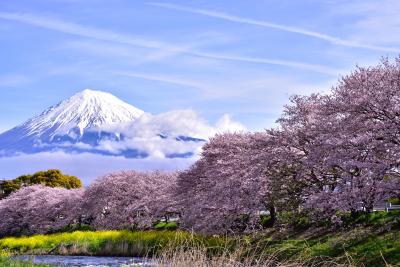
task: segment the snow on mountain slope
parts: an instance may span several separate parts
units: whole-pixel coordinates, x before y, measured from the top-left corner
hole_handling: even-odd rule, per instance
[[[57,105],[50,108],[45,111],[40,115],[26,122],[20,127],[27,130],[28,135],[32,134],[39,135],[45,134],[51,128],[50,138],[56,135],[75,134],[83,135],[85,130],[112,124],[116,123],[129,122],[133,121],[140,117],[145,112],[122,101],[111,94],[104,92],[85,89],[66,100],[61,102]]]
[[[104,132],[98,130],[101,126],[123,123],[130,123],[141,117],[145,112],[124,102],[111,94],[104,92],[86,89],[78,93],[54,106],[49,108],[39,115],[12,129],[0,135],[0,155],[7,156],[19,153],[35,153],[47,151],[63,150],[67,152],[91,152],[104,154],[104,151],[97,151],[93,146],[98,145],[101,140],[109,139],[117,141],[121,138],[118,133]]]

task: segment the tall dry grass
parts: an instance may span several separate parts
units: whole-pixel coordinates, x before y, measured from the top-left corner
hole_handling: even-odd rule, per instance
[[[235,246],[227,245],[229,246],[211,248],[198,243],[194,244],[192,239],[187,239],[186,243],[178,247],[174,246],[168,246],[155,255],[156,267],[246,267],[300,267],[304,266],[313,267],[352,267],[361,266],[348,255],[342,258],[331,259],[326,257],[322,258],[307,256],[303,254],[293,257],[287,260],[282,260],[282,255],[290,252],[283,250],[268,254],[262,247],[250,246],[244,242],[235,243]]]

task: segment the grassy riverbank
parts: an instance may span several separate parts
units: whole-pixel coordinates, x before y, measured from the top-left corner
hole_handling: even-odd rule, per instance
[[[279,262],[296,266],[400,266],[400,232],[396,225],[387,227],[387,223],[379,226],[375,222],[372,224],[334,231],[323,228],[310,228],[302,230],[291,231],[279,229],[271,229],[255,236],[243,236],[239,238],[217,237],[208,237],[180,231],[150,231],[142,232],[120,231],[80,231],[47,235],[38,235],[16,238],[12,237],[0,239],[0,249],[15,254],[44,254],[77,255],[126,256],[143,256],[155,257],[171,262],[180,261],[187,262],[210,259],[217,261],[231,261],[233,257],[236,261],[245,260],[251,262],[261,261],[266,263],[259,266],[271,266],[265,262],[274,263]],[[173,266],[185,266],[177,264]]]
[[[177,231],[157,231],[135,232],[124,230],[120,231],[77,231],[70,233],[61,233],[46,235],[38,235],[16,238],[12,237],[0,239],[0,249],[7,250],[12,253],[21,254],[48,254],[69,255],[128,256],[152,256],[164,248],[171,246],[179,247],[186,246],[190,243],[191,246],[200,246],[209,248],[211,250],[224,247],[232,246],[233,242],[229,238],[213,237],[208,237],[197,235],[193,235],[187,232]]]
[[[27,262],[14,260],[12,258],[8,257],[0,256],[0,266],[7,267],[51,267],[50,265],[36,264],[35,264],[31,262]]]
[[[9,253],[5,251],[0,251],[0,266],[5,267],[50,267],[49,265],[37,264],[32,263],[31,261],[27,262],[22,261],[13,259],[11,258]]]

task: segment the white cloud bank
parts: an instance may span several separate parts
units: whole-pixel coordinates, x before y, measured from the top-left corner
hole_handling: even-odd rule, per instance
[[[36,154],[15,156],[15,157],[0,158],[0,166],[1,174],[3,179],[11,179],[24,174],[30,174],[41,170],[45,170],[54,168],[59,169],[68,174],[78,176],[83,182],[85,186],[92,183],[96,178],[111,172],[123,170],[183,170],[190,166],[198,157],[169,159],[163,158],[155,158],[151,157],[142,159],[129,159],[122,157],[96,155],[88,153],[78,154],[69,154],[62,152],[46,152]]]
[[[199,153],[204,142],[199,140],[206,140],[210,137],[218,133],[229,132],[237,132],[246,131],[246,128],[240,123],[232,120],[229,114],[224,114],[215,125],[211,125],[192,110],[188,109],[184,110],[176,110],[154,115],[147,113],[144,114],[133,122],[102,126],[100,130],[111,133],[114,133],[120,136],[124,136],[123,140],[118,141],[112,140],[102,140],[99,145],[90,148],[108,152],[117,156],[127,150],[137,150],[145,153],[151,157],[165,158],[171,155],[190,153],[196,155]],[[66,143],[61,146],[68,147],[75,147],[84,149],[88,149],[88,144],[78,143],[76,144]],[[191,140],[194,138],[198,140]]]

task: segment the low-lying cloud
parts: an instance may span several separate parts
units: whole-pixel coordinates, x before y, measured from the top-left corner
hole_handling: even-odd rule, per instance
[[[237,132],[244,131],[245,127],[241,124],[232,120],[229,115],[224,115],[215,125],[211,125],[192,110],[177,110],[155,115],[146,113],[136,120],[129,123],[109,125],[95,130],[108,132],[125,137],[118,141],[110,139],[101,140],[99,144],[95,145],[80,142],[76,143],[58,143],[54,151],[50,151],[33,154],[20,154],[8,157],[0,157],[0,179],[11,179],[21,175],[48,169],[60,169],[66,173],[80,177],[86,186],[96,178],[111,172],[123,170],[182,170],[188,168],[199,156],[205,141],[215,134],[225,132]],[[137,158],[129,158],[122,156],[126,150],[136,150],[144,153],[147,157]],[[109,155],[95,154],[96,150],[109,153]],[[81,149],[84,153],[73,152],[70,148]],[[52,144],[42,144],[51,148]],[[176,158],[170,155],[177,155]]]
[[[223,115],[219,121],[213,126],[211,125],[192,110],[176,110],[154,115],[146,113],[132,122],[115,124],[103,126],[99,129],[93,129],[96,133],[98,131],[116,134],[118,136],[124,136],[120,140],[108,139],[101,140],[99,144],[92,146],[81,142],[73,143],[65,142],[58,147],[86,149],[87,151],[94,150],[104,151],[114,155],[121,155],[126,151],[133,150],[153,157],[164,158],[173,155],[197,155],[208,138],[218,133],[229,132],[239,132],[247,130],[241,123],[233,121],[228,114]]]
[[[25,154],[17,156],[4,158],[0,158],[0,166],[1,174],[3,179],[11,179],[24,174],[30,174],[39,171],[53,168],[60,169],[64,172],[69,174],[78,176],[83,181],[84,185],[88,185],[97,178],[108,173],[123,170],[183,170],[189,167],[197,158],[196,156],[189,158],[163,158],[151,157],[140,159],[130,159],[118,156],[105,156],[88,153],[76,154],[70,154],[63,152],[46,152],[42,153],[26,155]]]

